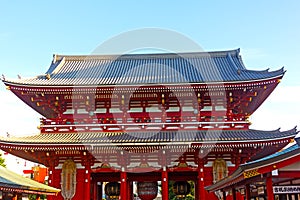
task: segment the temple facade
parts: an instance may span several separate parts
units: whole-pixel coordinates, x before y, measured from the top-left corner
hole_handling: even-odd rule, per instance
[[[43,116],[39,124],[40,134],[24,137],[0,138],[0,149],[15,155],[49,167],[49,185],[62,190],[55,199],[69,199],[76,200],[89,199],[98,200],[105,196],[110,199],[132,200],[136,195],[143,200],[153,200],[160,192],[163,200],[169,200],[169,186],[177,197],[183,199],[189,195],[192,187],[195,199],[216,199],[223,198],[224,193],[216,192],[208,193],[204,188],[228,176],[243,163],[270,155],[286,146],[297,135],[297,130],[293,129],[285,131],[275,130],[270,131],[254,130],[250,128],[249,118],[269,96],[281,80],[285,72],[283,68],[275,71],[264,70],[260,71],[249,70],[245,67],[238,50],[183,53],[109,55],[70,56],[66,55],[55,55],[47,73],[32,78],[12,79],[3,77],[3,81],[7,88],[17,96],[26,104]]]

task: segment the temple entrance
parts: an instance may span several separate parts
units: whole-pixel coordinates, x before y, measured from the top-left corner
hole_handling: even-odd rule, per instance
[[[119,199],[119,196],[123,196],[122,192],[123,190],[126,194],[127,199],[135,199],[148,200],[159,199],[166,200],[170,197],[163,197],[162,179],[163,173],[159,171],[155,171],[153,172],[140,173],[136,173],[130,172],[126,173],[127,177],[126,183],[122,184],[121,172],[95,172],[91,174],[92,179],[91,184],[91,200],[102,200],[102,198],[109,199]],[[199,192],[193,188],[197,188],[197,172],[168,172],[169,181],[167,182],[168,187],[166,188],[169,195],[169,190],[172,190],[174,195],[178,196],[178,198],[184,198],[186,195],[193,194],[193,196]],[[125,187],[127,188],[122,190],[121,187]]]
[[[134,199],[138,197],[143,200],[151,200],[155,198],[160,195],[159,183],[161,179],[161,173],[157,172],[137,173],[126,173],[127,180],[122,180],[121,176],[121,172],[114,173],[112,172],[97,172],[92,174],[92,196],[91,194],[93,200],[98,200],[103,198],[108,199],[119,199],[119,196],[122,196],[122,191],[124,191],[128,199]],[[121,187],[126,187],[126,189],[121,190]]]

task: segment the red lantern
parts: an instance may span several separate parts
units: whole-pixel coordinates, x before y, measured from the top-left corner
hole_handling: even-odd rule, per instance
[[[137,185],[137,191],[138,195],[141,200],[154,200],[152,199],[156,198],[158,191],[158,183],[156,182],[138,182]]]

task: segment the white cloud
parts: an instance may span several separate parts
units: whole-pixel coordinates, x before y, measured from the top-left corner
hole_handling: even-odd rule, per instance
[[[0,118],[1,122],[0,133],[1,136],[6,136],[6,131],[11,135],[17,136],[22,135],[27,135],[37,133],[40,131],[36,128],[39,124],[39,119],[41,116],[35,111],[24,103],[18,98],[10,91],[5,90],[1,89],[0,92],[1,100],[0,107],[1,113]]]
[[[19,99],[10,91],[2,89],[5,87],[0,89],[1,102],[0,100],[0,107],[1,113],[0,118],[1,122],[0,131],[0,136],[6,137],[6,131],[11,135],[15,136],[19,136],[35,134],[39,132],[37,128],[39,121],[40,115],[24,103]],[[29,169],[36,164],[14,156],[10,154],[6,155],[2,154],[5,160],[7,167],[13,171],[22,175],[24,169]]]
[[[250,120],[252,123],[251,128],[255,129],[268,130],[273,130],[279,128],[282,130],[287,130],[297,126],[299,130],[300,126],[300,105],[299,107],[300,99],[300,86],[285,86],[281,85],[280,87],[276,88],[274,92],[270,96],[255,113],[251,116]]]

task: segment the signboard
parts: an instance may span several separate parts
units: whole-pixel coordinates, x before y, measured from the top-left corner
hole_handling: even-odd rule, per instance
[[[288,186],[273,186],[273,190],[274,194],[285,194],[290,193],[288,194],[293,193],[300,193],[300,185],[292,185]]]

